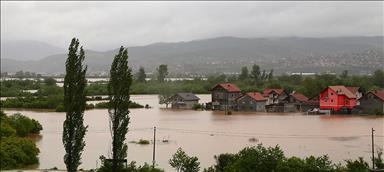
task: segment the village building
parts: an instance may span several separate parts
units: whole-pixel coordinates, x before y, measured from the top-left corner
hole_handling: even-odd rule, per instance
[[[282,89],[272,89],[268,88],[263,91],[263,97],[265,97],[267,99],[266,104],[266,111],[269,112],[284,112],[284,105],[288,100],[288,94]]]
[[[357,105],[357,99],[360,94],[357,90],[356,87],[350,87],[348,88],[344,86],[339,85],[337,86],[330,86],[321,91],[319,96],[320,108],[322,110],[329,110],[332,112],[339,112],[342,110],[346,110],[349,114],[353,108]]]
[[[300,112],[307,111],[312,108],[311,107],[309,103],[308,104],[309,99],[304,95],[295,91],[290,94],[289,93],[288,100],[284,105],[284,112]]]
[[[171,108],[178,109],[192,109],[193,105],[198,104],[200,99],[195,95],[192,93],[177,93],[168,99],[171,105]]]
[[[249,92],[237,98],[237,110],[240,111],[248,111],[261,112],[265,112],[265,106],[267,99],[264,97],[263,97],[261,93],[257,92]]]
[[[237,107],[236,99],[241,96],[240,90],[236,85],[229,83],[222,83],[217,85],[211,89],[212,105],[212,109],[215,110],[235,110]]]
[[[316,95],[316,96],[309,98],[308,97],[308,101],[302,105],[302,108],[303,112],[307,112],[317,110],[317,112],[320,108],[319,95]]]
[[[363,114],[384,114],[384,90],[378,90],[374,91],[371,91],[365,94],[360,100],[360,107],[359,107],[362,111]]]

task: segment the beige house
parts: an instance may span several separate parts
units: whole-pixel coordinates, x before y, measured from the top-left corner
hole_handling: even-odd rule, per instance
[[[178,93],[174,95],[169,99],[170,105],[171,103],[171,108],[178,109],[192,109],[192,108],[194,104],[198,104],[200,99],[195,95],[192,93]]]

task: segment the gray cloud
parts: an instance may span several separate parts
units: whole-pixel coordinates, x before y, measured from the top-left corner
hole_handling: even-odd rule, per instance
[[[88,2],[8,2],[1,1],[1,37],[5,40],[37,40],[47,42],[62,47],[66,47],[70,39],[75,36],[80,38],[81,42],[86,48],[104,50],[117,47],[123,44],[127,46],[143,45],[155,42],[165,42],[184,41],[221,36],[260,37],[300,36],[311,37],[356,36],[383,35],[383,2],[247,2],[190,2],[120,2]]]

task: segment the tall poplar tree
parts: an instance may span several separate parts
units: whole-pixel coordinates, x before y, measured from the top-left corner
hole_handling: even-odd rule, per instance
[[[128,66],[128,55],[127,50],[122,45],[118,53],[114,58],[110,71],[110,78],[108,86],[110,108],[108,109],[110,120],[110,125],[112,140],[112,171],[116,171],[123,166],[121,162],[127,155],[127,146],[124,142],[128,131],[128,126],[130,118],[129,115],[129,110],[128,108],[130,100],[130,87],[132,82],[132,78],[131,71]]]
[[[82,152],[85,145],[84,137],[88,127],[84,125],[83,121],[83,116],[86,105],[86,91],[85,93],[86,80],[85,76],[87,68],[83,66],[83,62],[85,57],[84,51],[82,47],[79,48],[79,42],[77,38],[73,38],[69,47],[68,57],[66,61],[66,74],[64,80],[64,106],[66,113],[66,118],[63,124],[63,134],[62,139],[64,147],[66,152],[64,156],[64,162],[66,165],[67,171],[72,172],[76,172],[78,167],[81,163],[80,161]]]

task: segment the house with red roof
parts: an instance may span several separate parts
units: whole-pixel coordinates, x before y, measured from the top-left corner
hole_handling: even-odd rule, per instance
[[[263,92],[263,97],[267,99],[266,104],[266,108],[267,112],[284,112],[284,103],[286,103],[288,96],[288,94],[283,90],[285,89],[277,89],[266,88]]]
[[[223,110],[227,109],[234,110],[237,108],[236,99],[241,96],[241,93],[239,88],[235,85],[231,83],[221,83],[216,85],[211,89],[212,105],[212,109],[215,110]]]
[[[261,112],[265,112],[265,105],[267,100],[261,93],[257,92],[249,92],[237,98],[237,110],[240,111],[248,111]]]
[[[376,90],[374,91],[370,91],[363,96],[360,100],[360,107],[359,107],[362,111],[362,113],[367,114],[384,114],[384,90]]]
[[[340,85],[336,85],[338,86],[329,86],[322,91],[321,91],[319,96],[320,108],[322,110],[329,110],[332,112],[338,112],[342,109],[346,109],[349,113],[357,104],[358,96],[356,92],[354,90],[355,87],[351,87],[347,88],[347,87]]]

